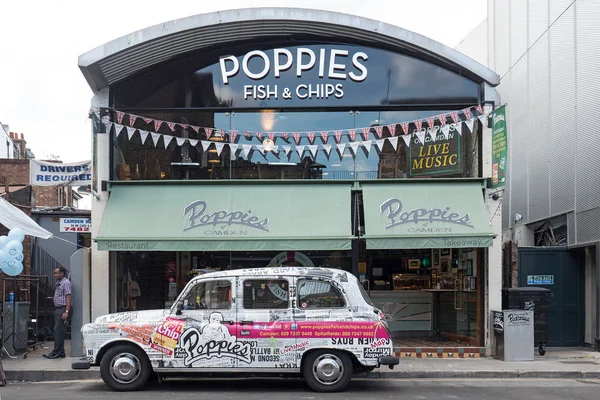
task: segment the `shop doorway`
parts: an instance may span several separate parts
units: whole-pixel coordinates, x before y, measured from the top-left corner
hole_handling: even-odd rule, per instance
[[[529,248],[518,248],[518,255],[519,265],[518,274],[520,287],[537,286],[551,289],[553,296],[550,301],[548,317],[548,347],[563,347],[582,346],[584,342],[585,328],[585,316],[584,281],[585,277],[584,256],[580,250]]]

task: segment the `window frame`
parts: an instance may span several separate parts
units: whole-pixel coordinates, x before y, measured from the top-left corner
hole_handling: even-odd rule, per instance
[[[290,278],[272,277],[274,278],[264,277],[240,277],[241,283],[241,307],[245,310],[249,311],[260,310],[287,310],[292,308],[291,302],[292,298],[290,295],[289,289],[291,285]],[[278,308],[271,307],[269,308],[247,308],[245,302],[245,291],[246,287],[244,283],[248,281],[285,281],[288,286],[286,290],[287,298],[287,303],[286,307]]]
[[[189,287],[188,290],[182,293],[180,298],[175,304],[181,303],[182,305],[192,291],[196,289],[199,285],[206,284],[211,282],[215,282],[224,281],[229,283],[231,298],[229,301],[229,308],[200,308],[184,309],[181,311],[212,311],[217,310],[226,311],[230,311],[235,309],[235,294],[234,290],[235,286],[235,280],[229,277],[220,277],[222,278],[207,279],[199,280]]]
[[[317,278],[299,277],[296,282],[296,296],[295,300],[296,304],[296,309],[301,310],[314,310],[333,309],[335,310],[344,309],[350,306],[348,300],[344,294],[344,291],[336,285],[335,286],[334,281],[327,279]],[[302,283],[311,281],[323,283],[327,283],[336,290],[344,301],[344,305],[340,307],[310,307],[304,308],[300,307],[301,302],[300,297],[300,287]]]

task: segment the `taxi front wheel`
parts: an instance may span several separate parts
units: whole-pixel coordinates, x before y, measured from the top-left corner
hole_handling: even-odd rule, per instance
[[[144,386],[148,380],[152,371],[150,363],[145,353],[140,349],[132,345],[118,345],[108,350],[102,359],[100,366],[101,377],[107,386],[116,391],[133,391],[138,390]]]
[[[334,392],[343,391],[348,385],[351,379],[353,372],[353,365],[349,355],[342,351],[328,350],[318,350],[308,354],[303,364],[303,375],[310,388],[318,392]]]

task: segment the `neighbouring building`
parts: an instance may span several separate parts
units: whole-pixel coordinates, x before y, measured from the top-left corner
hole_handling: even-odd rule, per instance
[[[93,146],[91,310],[93,318],[109,312],[169,307],[190,277],[202,270],[301,265],[311,268],[325,266],[346,270],[359,277],[367,293],[389,318],[393,335],[407,348],[422,338],[435,346],[469,347],[478,357],[489,344],[489,309],[500,309],[501,271],[501,206],[489,191],[491,141],[487,115],[497,102],[498,75],[453,49],[404,29],[360,17],[325,11],[278,8],[254,8],[199,15],[163,23],[109,42],[80,56],[78,64],[92,91]],[[138,282],[142,294],[133,300],[129,288],[132,281]]]

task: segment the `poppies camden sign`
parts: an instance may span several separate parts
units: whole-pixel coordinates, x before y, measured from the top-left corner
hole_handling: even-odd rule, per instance
[[[254,210],[225,210],[221,209],[214,211],[207,211],[207,203],[203,200],[195,200],[183,208],[183,216],[187,216],[187,223],[183,230],[184,232],[194,229],[203,229],[203,233],[208,236],[245,236],[249,235],[249,230],[256,230],[269,232],[269,218],[262,218],[253,214]]]
[[[298,79],[309,79],[313,83],[301,82],[290,87],[278,84],[249,84],[243,85],[243,100],[260,100],[323,99],[334,98],[341,99],[344,95],[344,82],[348,80],[356,83],[365,81],[369,75],[366,63],[369,57],[364,51],[353,51],[345,49],[325,48],[312,49],[307,47],[299,47],[295,49],[277,48],[267,52],[259,50],[253,50],[240,57],[232,56],[222,56],[219,61],[222,84],[227,86],[231,84],[234,79],[241,74],[245,81],[251,80],[258,81],[270,78],[278,79],[286,75]],[[338,81],[337,83],[316,83],[315,78],[317,73],[319,79]]]
[[[456,130],[449,130],[447,141],[437,129],[433,136],[438,136],[434,142],[430,129],[424,139],[425,143],[423,145],[416,135],[413,135],[412,142],[410,147],[409,168],[409,172],[411,176],[429,175],[455,173],[459,173],[463,171],[463,166],[461,154],[461,137]]]

